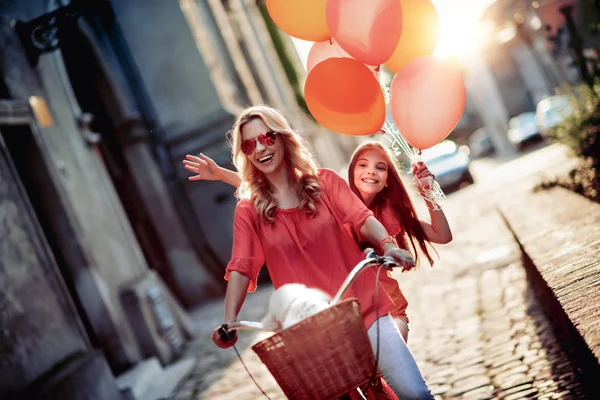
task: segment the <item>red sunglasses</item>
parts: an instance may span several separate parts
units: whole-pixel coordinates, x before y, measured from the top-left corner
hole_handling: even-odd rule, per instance
[[[265,132],[260,134],[256,137],[251,139],[244,140],[241,145],[241,149],[243,153],[249,156],[253,153],[256,147],[257,141],[266,146],[271,146],[275,143],[276,139],[276,134],[279,132]]]

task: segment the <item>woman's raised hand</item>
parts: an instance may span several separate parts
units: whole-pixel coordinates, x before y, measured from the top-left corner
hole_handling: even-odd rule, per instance
[[[188,180],[192,181],[201,180],[220,180],[219,172],[220,168],[212,159],[201,153],[200,152],[199,156],[190,155],[186,155],[186,159],[182,161],[186,169],[196,174],[197,175],[188,177]]]

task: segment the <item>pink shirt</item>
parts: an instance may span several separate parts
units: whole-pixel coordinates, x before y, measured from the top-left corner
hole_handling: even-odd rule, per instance
[[[234,235],[232,257],[227,267],[225,279],[229,278],[231,271],[236,271],[250,278],[250,285],[248,291],[254,291],[259,270],[266,263],[275,289],[287,283],[300,283],[323,290],[333,296],[339,288],[351,269],[363,259],[362,253],[354,240],[346,231],[343,225],[348,223],[357,233],[367,218],[374,215],[351,191],[346,182],[333,171],[320,168],[318,178],[322,191],[321,198],[315,202],[319,213],[311,219],[298,208],[276,210],[274,224],[268,224],[258,216],[251,201],[246,199],[240,201],[236,208],[234,218]],[[356,280],[345,297],[356,297],[359,301],[367,329],[375,320],[377,315],[374,303],[375,269],[363,271]],[[379,288],[379,315],[383,316],[391,310],[393,304],[383,289]]]
[[[380,282],[386,292],[395,305],[393,307],[390,312],[393,318],[400,318],[408,322],[410,321],[407,314],[408,302],[399,286],[399,282],[394,278],[392,276],[390,272],[382,272],[380,275]],[[400,244],[402,241],[402,237],[404,234],[404,230],[390,202],[388,200],[382,208],[381,214],[378,219],[386,229],[388,233],[396,238]],[[346,226],[350,235],[352,235],[352,231],[349,226]]]

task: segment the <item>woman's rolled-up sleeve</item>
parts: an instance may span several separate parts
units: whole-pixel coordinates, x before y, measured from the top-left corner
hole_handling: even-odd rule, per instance
[[[226,269],[225,279],[229,280],[231,272],[235,271],[248,277],[251,280],[247,291],[252,292],[256,290],[258,273],[265,262],[265,258],[264,253],[257,229],[257,217],[253,207],[249,200],[242,200],[237,204],[234,216],[234,226],[232,256],[230,261]]]

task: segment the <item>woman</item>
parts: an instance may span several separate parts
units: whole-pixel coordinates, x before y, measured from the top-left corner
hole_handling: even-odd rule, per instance
[[[390,234],[394,236],[401,247],[408,250],[410,243],[414,257],[418,260],[417,243],[429,262],[433,264],[427,244],[432,243],[444,244],[452,241],[452,234],[443,210],[435,210],[432,204],[426,201],[430,216],[431,223],[419,219],[413,205],[400,177],[394,158],[384,146],[376,142],[368,142],[359,146],[352,155],[348,171],[348,181],[351,189],[374,214]],[[235,172],[220,167],[207,156],[201,154],[197,157],[189,155],[184,162],[186,169],[198,174],[187,179],[191,180],[220,180],[238,188],[241,182],[241,176]],[[381,280],[383,287],[394,303],[391,313],[403,338],[407,343],[409,328],[409,320],[406,312],[408,303],[395,280],[389,275]],[[427,179],[433,176],[424,163],[420,162],[413,165],[412,170],[422,193],[429,189]],[[349,229],[350,233],[359,241],[358,237]]]
[[[383,226],[354,194],[340,177],[330,170],[318,169],[310,153],[282,115],[278,111],[266,106],[255,106],[247,109],[240,115],[232,131],[234,164],[241,173],[241,183],[236,194],[240,199],[234,214],[234,240],[231,260],[227,266],[226,277],[229,281],[226,292],[224,323],[235,322],[247,292],[255,290],[258,271],[266,263],[275,289],[287,283],[300,283],[323,290],[331,295],[338,289],[349,272],[362,258],[362,253],[350,236],[346,234],[344,224],[350,225],[353,230],[387,256],[393,257],[407,271],[415,266],[412,256],[406,251],[399,248]],[[375,272],[369,270],[358,277],[348,295],[359,300],[364,322],[372,342],[376,343],[377,325],[380,331],[380,370],[396,394],[403,399],[419,399],[432,397],[412,356],[388,313],[393,304],[381,288],[379,310],[374,309]],[[217,327],[213,332],[213,341],[221,348],[228,348],[234,343],[221,341]],[[375,322],[378,313],[385,316]]]

